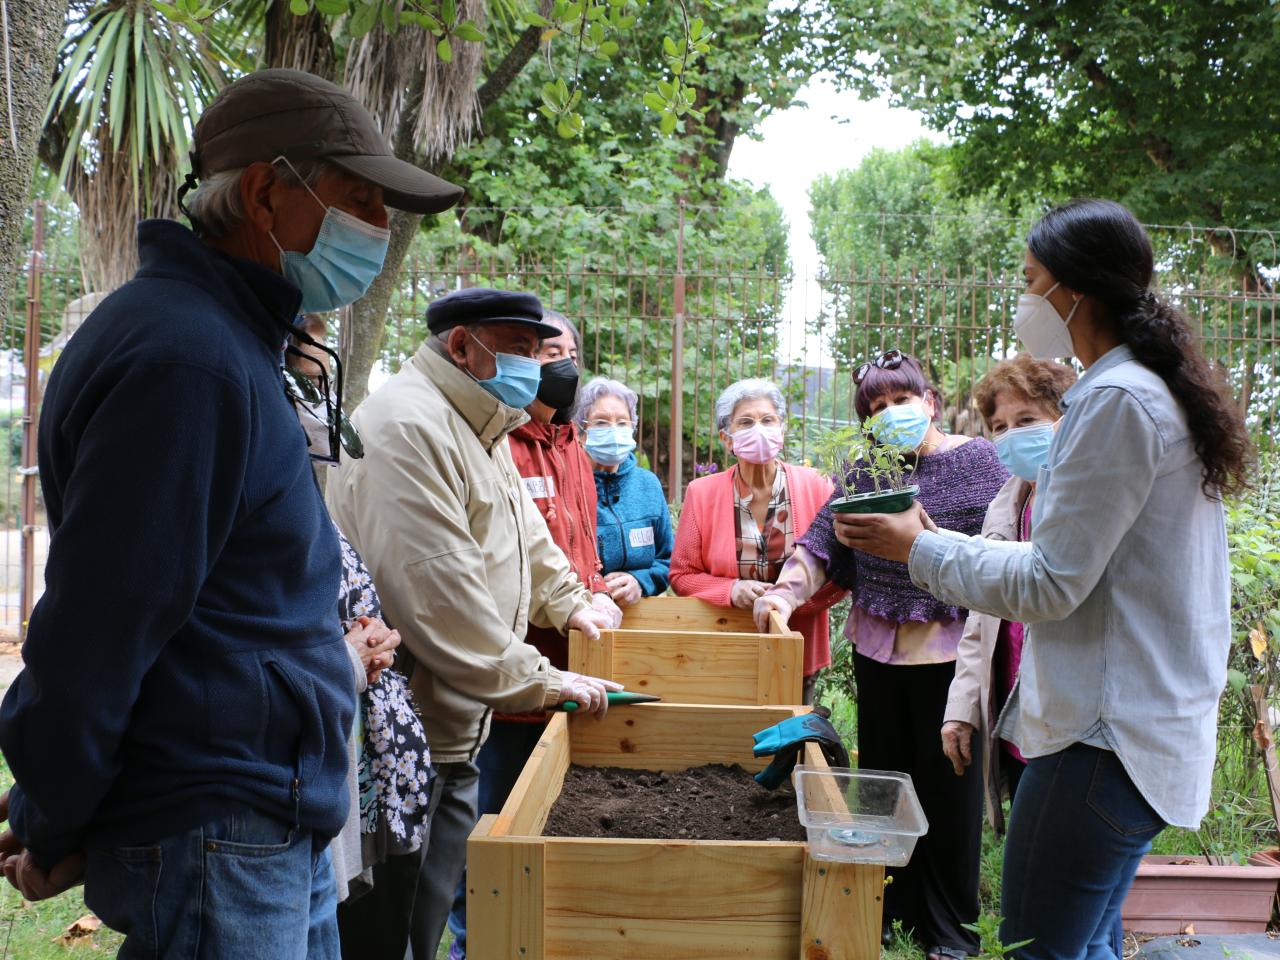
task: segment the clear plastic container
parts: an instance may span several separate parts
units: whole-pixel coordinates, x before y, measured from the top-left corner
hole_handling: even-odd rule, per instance
[[[815,859],[903,866],[909,862],[918,837],[927,832],[928,826],[909,774],[896,772],[798,765],[794,770],[799,820],[807,828],[809,852]]]

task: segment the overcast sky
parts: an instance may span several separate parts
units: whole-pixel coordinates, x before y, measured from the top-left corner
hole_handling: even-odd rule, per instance
[[[886,100],[862,101],[853,93],[836,91],[830,83],[818,79],[806,86],[798,97],[804,104],[773,115],[761,125],[762,140],[737,139],[729,162],[729,176],[769,188],[783,209],[789,223],[790,255],[796,275],[786,306],[784,351],[797,359],[806,352],[809,365],[816,364],[820,353],[827,360],[815,339],[810,339],[805,351],[804,334],[805,320],[819,309],[817,286],[803,281],[816,272],[818,256],[809,231],[808,187],[819,175],[857,166],[859,160],[875,147],[898,149],[919,138],[942,139],[939,135],[926,129],[915,112],[890,107]]]

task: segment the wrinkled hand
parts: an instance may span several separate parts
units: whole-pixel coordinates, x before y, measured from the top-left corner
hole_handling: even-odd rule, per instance
[[[619,607],[626,607],[634,604],[642,598],[642,589],[637,579],[630,573],[619,571],[605,575],[605,582],[609,589],[610,595]]]
[[[772,585],[765,582],[753,580],[736,580],[732,586],[730,599],[732,606],[741,609],[752,610],[756,600],[766,592]]]
[[[579,674],[568,671],[561,671],[562,685],[559,703],[573,700],[578,703],[580,711],[593,713],[598,719],[602,719],[608,711],[607,692],[612,691],[621,691],[624,685],[608,680]]]
[[[760,633],[768,633],[770,626],[770,613],[777,612],[784,625],[787,624],[794,610],[791,603],[778,594],[766,593],[755,600],[753,608],[753,618]]]
[[[572,614],[566,624],[566,630],[573,629],[579,630],[586,639],[593,641],[598,640],[602,630],[613,629],[610,616],[592,607],[583,607]]]
[[[592,608],[604,614],[610,619],[607,629],[617,629],[622,623],[623,615],[621,610],[608,593],[602,592],[592,593]]]
[[[402,642],[398,631],[390,629],[381,620],[365,616],[359,618],[345,636],[346,641],[351,644],[358,654],[366,672],[367,682],[371,684],[376,683],[382,670],[390,666],[394,659],[394,650]]]
[[[920,532],[937,529],[919,504],[915,503],[905,511],[895,514],[834,514],[834,530],[837,540],[847,547],[892,561],[907,562],[913,544]]]
[[[83,882],[85,861],[83,854],[77,853],[67,857],[47,872],[36,864],[29,851],[24,849],[20,854],[5,858],[2,867],[5,876],[26,900],[34,902],[55,896]]]
[[[962,776],[972,760],[972,738],[976,728],[964,721],[946,721],[941,728],[941,736],[943,752],[952,763],[956,776]]]

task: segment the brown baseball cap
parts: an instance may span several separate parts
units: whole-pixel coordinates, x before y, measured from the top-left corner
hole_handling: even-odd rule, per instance
[[[382,187],[386,205],[416,213],[436,213],[454,206],[462,196],[463,189],[394,156],[370,113],[350,92],[316,75],[292,69],[267,69],[248,74],[222,89],[203,112],[195,128],[192,152],[193,173],[198,178],[282,156],[293,162],[322,159]]]

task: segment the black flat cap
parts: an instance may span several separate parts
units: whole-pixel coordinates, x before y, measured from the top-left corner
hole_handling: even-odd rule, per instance
[[[437,334],[461,324],[517,324],[531,327],[541,340],[556,337],[562,333],[560,327],[543,322],[543,306],[534,294],[499,290],[490,288],[468,288],[449,293],[431,303],[426,311],[430,333]]]
[[[452,207],[462,196],[463,189],[395,157],[370,113],[349,91],[311,73],[289,69],[266,69],[249,74],[228,85],[210,102],[195,127],[192,153],[193,171],[198,178],[282,156],[293,162],[322,159],[382,187],[387,206],[416,213],[437,213]]]

